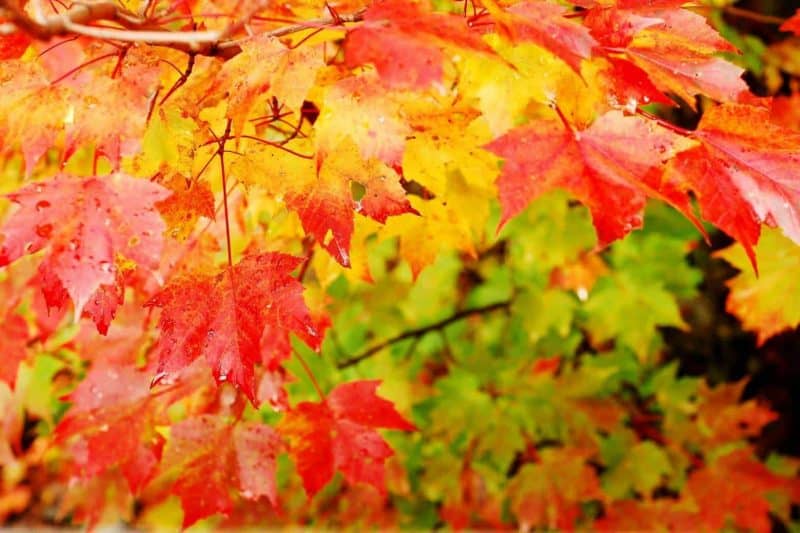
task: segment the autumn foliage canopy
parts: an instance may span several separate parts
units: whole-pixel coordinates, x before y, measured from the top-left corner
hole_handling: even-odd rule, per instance
[[[258,0],[0,0],[0,171],[5,213],[0,230],[0,407],[0,518],[90,524],[123,520],[137,527],[307,524],[326,526],[643,529],[769,530],[771,521],[789,523],[800,496],[797,460],[756,450],[754,439],[779,415],[762,401],[741,399],[746,381],[713,384],[684,374],[667,357],[661,328],[690,330],[687,310],[703,274],[685,256],[720,231],[737,243],[717,254],[742,272],[729,282],[728,308],[761,343],[800,323],[800,309],[782,300],[800,287],[800,124],[786,120],[785,101],[755,95],[744,80],[740,51],[709,22],[715,7],[678,0],[366,0],[269,2]],[[779,28],[788,37],[800,33],[800,13]],[[699,122],[672,120],[681,110]]]

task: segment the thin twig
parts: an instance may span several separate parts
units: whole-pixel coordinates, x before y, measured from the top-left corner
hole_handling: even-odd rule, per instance
[[[13,0],[0,0],[0,12],[7,14],[10,20],[0,25],[0,35],[20,30],[40,40],[48,40],[53,37],[63,35],[80,35],[92,38],[119,42],[140,43],[169,47],[182,51],[203,55],[216,56],[228,59],[241,52],[241,44],[252,38],[227,39],[230,34],[247,24],[253,13],[221,31],[210,30],[198,31],[172,31],[156,24],[151,20],[123,8],[115,3],[106,0],[91,2],[76,2],[66,12],[45,16],[39,20],[32,18]],[[350,22],[357,22],[363,20],[364,9],[348,14],[322,17],[275,29],[261,34],[277,38],[309,29],[327,28]],[[117,28],[91,25],[100,22],[112,22],[121,27]]]
[[[342,361],[337,364],[337,369],[343,369],[353,366],[392,345],[407,339],[416,339],[430,332],[440,330],[453,323],[474,315],[483,314],[502,309],[506,309],[511,305],[511,301],[507,300],[480,307],[468,309],[457,312],[451,316],[438,322],[425,326],[407,331],[384,341],[368,349],[362,353],[349,359]]]

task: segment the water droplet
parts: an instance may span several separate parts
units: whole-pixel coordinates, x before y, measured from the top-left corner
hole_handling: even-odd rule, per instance
[[[646,96],[643,96],[643,101],[646,105],[647,104],[650,102],[650,97]]]
[[[78,246],[79,243],[77,239],[71,239],[68,245],[68,248],[72,251],[73,251],[77,250]]]
[[[577,129],[574,133],[574,137],[576,141],[580,141],[581,139],[581,135],[580,131],[577,131]]]
[[[215,330],[211,329],[209,331],[208,329],[207,336],[209,338],[213,338],[215,335]]]
[[[588,290],[584,287],[578,287],[576,291],[577,298],[581,301],[586,301],[588,298]]]
[[[99,427],[99,431],[102,432],[107,432],[109,429],[109,425],[107,424],[103,424],[103,425]]]
[[[35,204],[37,205],[35,206],[37,211],[41,211],[51,206],[50,202],[46,200],[41,200]]]
[[[111,262],[107,261],[100,261],[99,263],[100,269],[104,272],[111,272],[112,268]]]
[[[248,499],[253,499],[255,495],[250,491],[248,490],[246,490],[241,492],[242,497]]]
[[[228,376],[224,373],[223,373],[218,376],[218,380],[219,382],[223,382],[227,381]]]
[[[382,124],[385,123],[385,117],[383,116],[379,116],[378,118],[378,122]]]
[[[43,187],[41,184],[37,184],[35,187],[35,192],[39,193],[43,192]]]
[[[164,385],[169,383],[164,379],[167,378],[168,374],[167,372],[160,372],[155,375],[151,381],[150,386],[151,388],[156,386],[164,381]]]

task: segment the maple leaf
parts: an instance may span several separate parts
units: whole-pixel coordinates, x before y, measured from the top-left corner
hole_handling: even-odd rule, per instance
[[[491,48],[480,39],[479,35],[472,33],[464,18],[445,13],[432,13],[427,0],[412,2],[401,0],[384,0],[372,4],[365,12],[362,24],[348,32],[344,45],[346,65],[351,68],[370,63],[374,65],[383,81],[390,87],[414,87],[423,88],[442,80],[442,64],[446,56],[443,48],[454,47],[492,54]]]
[[[736,50],[708,25],[704,17],[683,9],[663,9],[647,4],[642,8],[635,10],[596,8],[591,10],[584,20],[610,57],[623,54],[626,59],[645,71],[658,89],[673,92],[693,107],[695,94],[706,94],[718,100],[735,101],[749,89],[741,77],[744,70],[719,58],[713,57],[714,53],[725,51],[729,52]]]
[[[129,366],[116,366],[104,365],[93,368],[75,390],[62,399],[74,403],[56,427],[54,432],[57,440],[61,442],[77,434],[81,437],[74,449],[80,452],[75,454],[75,458],[84,476],[95,476],[118,464],[132,492],[136,493],[151,477],[159,460],[162,442],[153,431],[153,426],[156,421],[155,403],[149,393],[150,380],[146,373]]]
[[[590,58],[592,50],[597,43],[587,28],[566,18],[567,8],[545,1],[520,2],[505,10],[501,9],[494,1],[482,2],[493,17],[502,33],[514,41],[529,41],[549,50],[568,64],[578,74],[581,70],[581,60]]]
[[[156,58],[131,52],[125,55],[124,62],[119,65],[121,79],[114,79],[104,72],[98,73],[89,81],[71,86],[67,94],[67,104],[70,119],[65,121],[65,144],[62,159],[66,160],[80,147],[90,145],[95,146],[95,158],[99,154],[105,155],[114,168],[118,168],[121,156],[132,155],[139,151],[147,122],[147,115],[141,111],[149,108],[153,93],[158,83],[159,69]]]
[[[321,403],[303,402],[288,411],[279,425],[279,432],[289,440],[291,454],[294,458],[306,492],[310,496],[315,495],[333,476],[338,469],[350,483],[364,482],[385,494],[384,461],[393,455],[393,451],[375,429],[380,428],[411,430],[416,429],[396,411],[392,403],[379,397],[375,393],[380,381],[356,381],[339,385]]]
[[[794,15],[788,19],[780,26],[780,30],[786,32],[792,32],[796,34],[796,35],[800,35],[800,8]]]
[[[198,520],[217,513],[228,515],[233,507],[231,492],[232,485],[238,487],[243,498],[254,500],[266,495],[272,505],[277,505],[277,492],[275,484],[275,458],[282,448],[280,436],[269,426],[255,422],[239,422],[234,425],[227,423],[223,417],[212,415],[201,415],[197,417],[187,419],[172,426],[160,467],[161,474],[178,473],[169,491],[181,499],[184,512],[183,527],[189,527]]]
[[[215,214],[214,195],[206,182],[194,182],[176,173],[161,183],[173,193],[168,198],[158,203],[157,206],[168,228],[168,234],[176,239],[185,240],[194,228],[196,222],[201,216],[214,220]]]
[[[684,138],[639,117],[625,116],[620,111],[611,111],[600,117],[586,130],[570,131],[559,120],[542,118],[512,131],[488,144],[487,149],[506,160],[497,183],[502,210],[501,225],[518,213],[532,200],[554,188],[565,188],[590,209],[601,247],[642,226],[642,213],[647,195],[665,199],[688,216],[692,216],[687,197],[678,189],[665,187],[661,182],[662,165],[678,151],[690,145]]]
[[[602,498],[599,481],[593,469],[585,463],[586,455],[579,450],[570,448],[544,449],[538,454],[539,462],[531,464],[526,464],[509,484],[508,491],[511,502],[511,508],[524,529],[546,526],[550,528],[569,529],[573,528],[581,513],[581,502]]]
[[[289,348],[288,337],[290,331],[298,334],[306,343],[315,348],[319,346],[321,336],[310,316],[302,295],[303,285],[289,274],[302,263],[302,259],[279,253],[248,255],[235,265],[215,274],[198,273],[175,279],[145,305],[163,309],[158,323],[161,333],[157,347],[159,373],[163,375],[176,372],[201,356],[207,360],[218,382],[229,381],[241,390],[256,405],[254,365],[261,360],[261,338],[265,328],[270,327],[273,335],[285,340],[275,345]],[[279,353],[274,357],[285,358],[289,353]]]
[[[769,121],[769,110],[742,104],[725,104],[707,109],[693,135],[702,145],[681,153],[668,165],[664,180],[676,186],[691,189],[697,197],[702,216],[740,242],[745,249],[754,267],[757,268],[754,247],[758,241],[762,223],[781,228],[790,239],[800,245],[800,179],[797,174],[800,167],[800,134],[780,127]]]
[[[0,102],[0,115],[3,119],[0,123],[0,148],[6,155],[13,149],[21,149],[25,162],[26,173],[30,174],[37,162],[49,147],[54,145],[59,134],[63,129],[63,119],[67,112],[65,101],[65,88],[60,85],[51,85],[43,69],[38,64],[12,60],[2,60],[0,64],[0,91],[4,95]],[[18,109],[25,109],[26,113],[19,113]]]
[[[405,213],[419,214],[410,204],[400,183],[400,177],[395,170],[374,158],[365,159],[352,139],[346,137],[319,163],[276,148],[262,145],[247,148],[246,157],[236,163],[235,175],[258,176],[253,180],[275,196],[284,196],[286,206],[297,213],[306,234],[313,236],[342,266],[349,267],[351,238],[354,230],[354,210],[384,224],[388,217]],[[290,146],[296,150],[308,150],[310,142],[298,141]],[[356,201],[353,197],[353,184],[360,184],[364,194]]]
[[[273,97],[290,109],[299,109],[308,91],[314,84],[316,71],[324,65],[322,48],[318,46],[293,49],[287,48],[276,39],[267,35],[259,35],[242,43],[242,52],[232,59],[226,62],[217,74],[211,87],[212,95],[211,103],[218,99],[224,99],[227,104],[227,117],[233,120],[233,130],[237,135],[242,133],[248,114],[259,102]]]
[[[717,530],[722,529],[730,517],[736,526],[757,532],[768,532],[772,530],[769,515],[771,506],[767,494],[772,491],[788,491],[792,502],[800,500],[800,482],[796,479],[779,476],[769,470],[747,449],[740,449],[718,458],[710,464],[694,472],[689,476],[686,489],[697,504],[699,522],[709,529]]]
[[[91,316],[101,333],[105,333],[122,298],[119,260],[129,260],[146,269],[156,269],[162,248],[164,225],[154,206],[170,193],[159,185],[118,173],[110,176],[81,178],[60,174],[50,180],[34,183],[6,196],[20,206],[6,221],[1,230],[0,266],[5,266],[23,256],[49,248],[39,268],[41,286],[48,306],[61,307],[68,297],[74,303],[76,318],[84,312]]]
[[[317,154],[323,159],[328,153],[332,153],[340,143],[349,137],[355,142],[365,160],[377,159],[395,168],[401,165],[406,139],[412,133],[412,129],[401,117],[402,101],[396,94],[388,92],[375,75],[369,73],[356,77],[346,78],[334,84],[326,91],[321,112],[315,124],[315,141]],[[342,124],[347,124],[347,128],[342,128]]]
[[[774,335],[800,325],[800,308],[795,300],[785,298],[789,294],[796,294],[800,289],[800,249],[776,229],[767,229],[762,234],[755,251],[760,266],[758,277],[749,267],[750,263],[746,252],[740,244],[735,244],[717,253],[721,257],[740,270],[739,274],[730,279],[726,283],[730,290],[726,303],[726,309],[740,320],[744,329],[757,332],[757,341],[760,346]]]

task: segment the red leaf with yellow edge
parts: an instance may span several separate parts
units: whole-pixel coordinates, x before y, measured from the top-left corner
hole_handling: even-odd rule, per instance
[[[49,305],[61,306],[68,296],[74,304],[76,317],[87,311],[101,332],[105,332],[121,298],[120,276],[116,262],[120,256],[146,269],[157,268],[163,244],[164,224],[154,207],[156,202],[164,199],[169,193],[159,185],[119,173],[104,177],[76,178],[62,173],[50,180],[31,184],[6,196],[20,206],[6,221],[1,229],[0,266],[4,266],[24,255],[31,254],[43,249],[49,249],[40,266],[40,284]]]
[[[796,34],[796,35],[800,35],[800,9],[798,9],[796,13],[792,17],[787,20],[780,26],[780,30],[786,32],[792,32]]]
[[[371,63],[375,66],[383,82],[392,87],[415,87],[424,88],[441,81],[443,71],[442,64],[446,56],[443,47],[456,47],[490,53],[491,49],[476,33],[472,32],[463,17],[442,13],[433,13],[427,1],[384,0],[372,4],[365,12],[362,24],[348,32],[344,45],[346,65],[351,68]]]
[[[187,419],[172,426],[160,468],[162,474],[177,473],[177,478],[169,491],[180,498],[184,512],[183,527],[189,527],[198,520],[218,513],[228,516],[233,508],[231,489],[238,486],[241,497],[254,500],[266,495],[273,505],[277,505],[277,495],[275,483],[275,458],[282,449],[280,436],[269,426],[254,422],[239,422],[235,426],[228,423],[221,417],[212,415],[202,415],[198,417]]]
[[[677,151],[688,145],[683,137],[638,117],[624,116],[621,112],[612,111],[600,117],[585,131],[570,131],[557,119],[541,119],[514,130],[490,143],[486,148],[505,159],[503,170],[497,182],[502,210],[501,225],[520,212],[530,201],[555,188],[565,188],[590,209],[601,247],[642,226],[642,212],[647,196],[659,197],[668,201],[692,218],[688,197],[678,189],[663,186],[661,179],[664,163]]]
[[[385,493],[385,480],[384,461],[393,455],[393,451],[375,429],[380,428],[411,430],[416,428],[399,414],[391,403],[375,394],[380,381],[356,381],[337,386],[324,401],[319,403],[303,402],[288,411],[279,425],[279,431],[289,439],[290,453],[295,461],[307,494],[311,497],[320,491],[338,469],[350,483],[362,482],[372,485],[381,493]]]
[[[782,477],[772,472],[747,449],[739,449],[721,457],[690,475],[687,484],[686,490],[696,503],[698,510],[698,524],[711,530],[722,530],[730,520],[734,525],[746,530],[766,533],[771,531],[770,502],[767,495],[771,492],[781,492],[787,494],[792,503],[800,501],[800,481],[795,478]]]
[[[32,40],[25,32],[18,31],[9,35],[0,35],[0,60],[4,60],[17,59],[25,53]]]
[[[0,381],[7,383],[13,390],[15,383],[19,364],[27,358],[27,343],[29,335],[27,323],[21,316],[12,312],[8,312],[0,325]]]
[[[158,370],[162,375],[174,373],[202,356],[207,360],[218,382],[231,381],[256,405],[254,365],[262,359],[262,334],[268,326],[275,337],[286,339],[274,346],[289,347],[288,334],[293,331],[312,347],[317,348],[321,341],[322,332],[317,331],[302,296],[303,286],[291,274],[304,260],[278,252],[247,256],[232,267],[226,267],[216,274],[201,273],[179,277],[145,305],[162,309],[159,324],[161,335],[157,344]],[[289,354],[275,354],[280,358]]]
[[[152,429],[156,422],[155,403],[149,393],[150,380],[146,373],[129,366],[100,366],[92,368],[85,380],[64,399],[74,403],[55,429],[56,439],[61,442],[73,436],[81,436],[74,448],[82,453],[74,453],[74,458],[83,475],[89,477],[96,476],[116,465],[120,466],[134,494],[151,478],[160,457],[161,440]]]
[[[597,43],[587,28],[564,17],[570,12],[565,7],[545,1],[533,1],[516,4],[504,11],[493,2],[485,3],[500,30],[513,41],[525,41],[532,42],[547,49],[567,63],[574,70],[579,73],[581,61],[590,57],[592,50]]]
[[[726,104],[706,110],[694,135],[702,144],[677,156],[668,167],[665,179],[673,181],[673,185],[693,190],[697,197],[702,216],[740,242],[744,247],[754,267],[756,263],[754,248],[759,239],[762,223],[781,228],[789,239],[800,245],[800,133],[785,129],[770,122],[768,109],[740,104]]]
[[[306,234],[310,235],[343,266],[350,267],[350,247],[354,226],[354,210],[383,223],[390,216],[406,213],[417,213],[410,204],[400,183],[400,177],[393,169],[375,158],[365,159],[352,139],[347,137],[329,151],[318,165],[314,160],[301,158],[293,154],[270,146],[261,145],[247,148],[246,157],[249,161],[240,161],[240,165],[250,163],[252,170],[246,167],[237,168],[236,173],[256,175],[259,183],[272,194],[284,196],[286,206],[297,213]],[[298,140],[290,145],[293,150],[308,151],[310,142]],[[353,183],[363,186],[361,197],[354,198]]]

